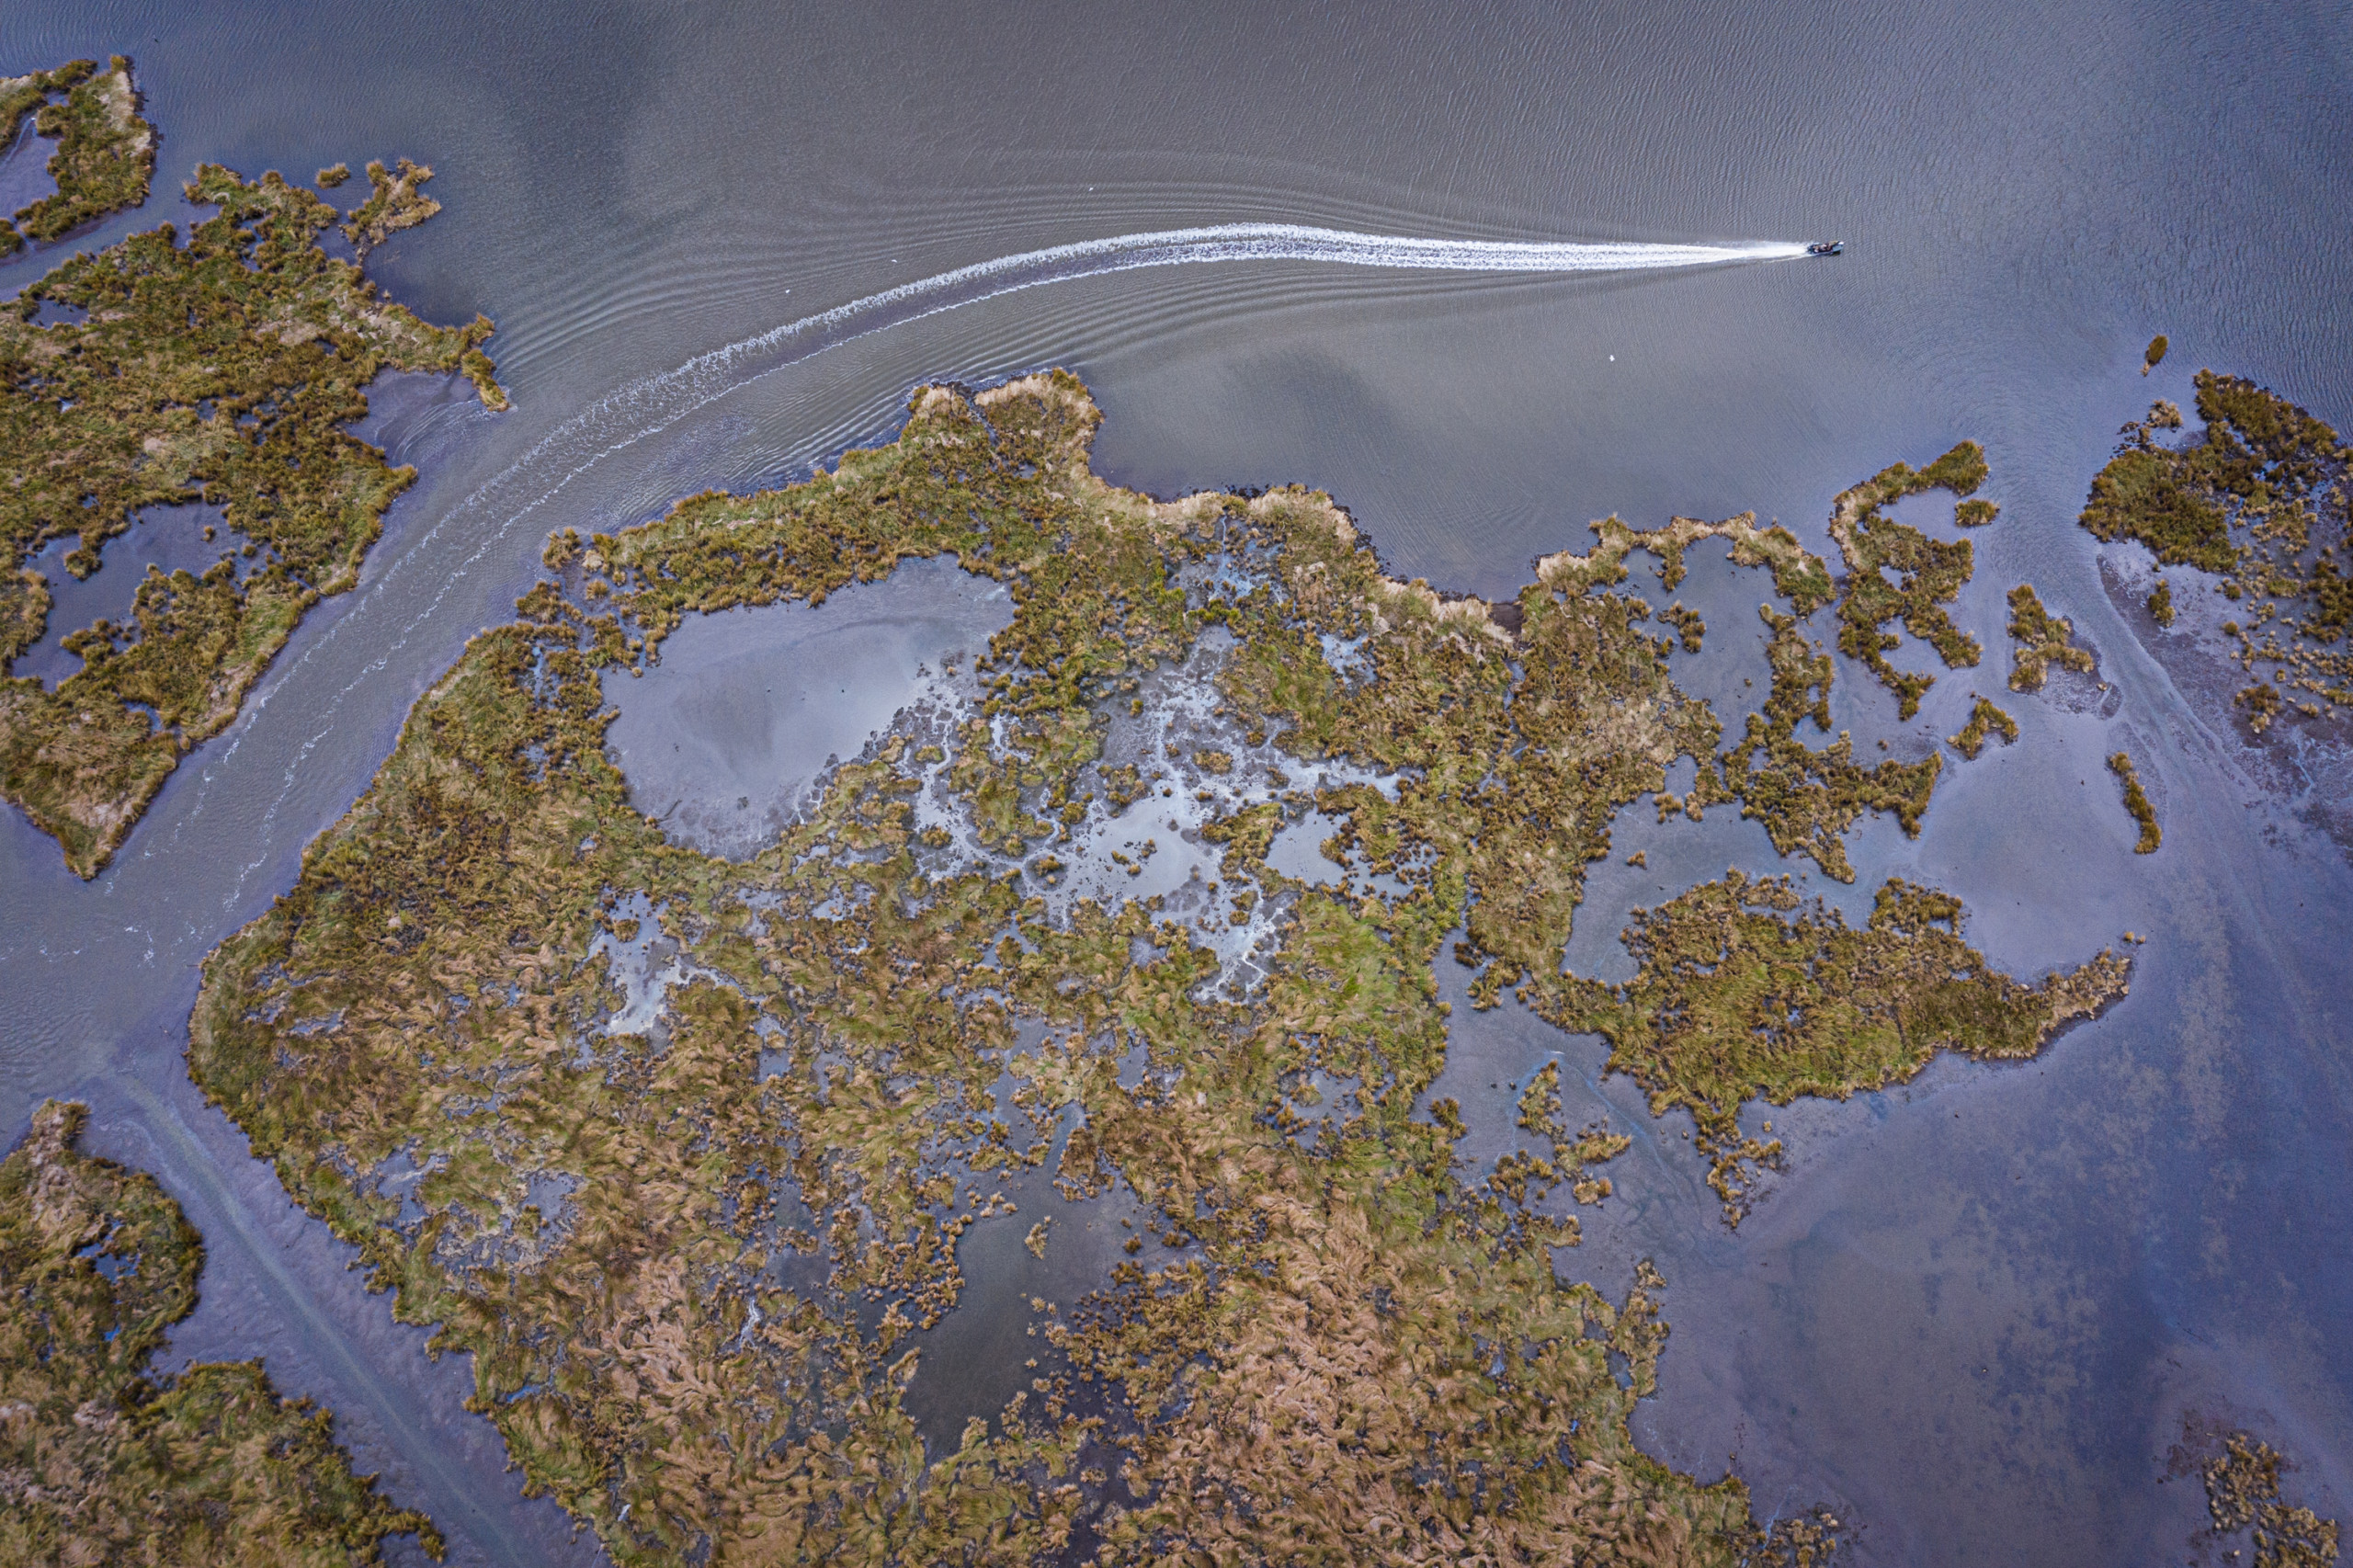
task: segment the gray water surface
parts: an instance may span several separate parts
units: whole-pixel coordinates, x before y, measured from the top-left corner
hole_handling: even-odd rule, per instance
[[[935,7],[263,6],[236,9],[31,1],[0,13],[0,74],[129,51],[163,143],[147,206],[0,266],[3,297],[73,250],[191,216],[177,184],[203,158],[254,173],[405,155],[434,165],[443,213],[370,260],[392,294],[438,322],[488,312],[514,413],[386,417],[376,438],[419,470],[352,593],[313,611],[228,732],[188,757],[105,876],[83,885],[17,812],[0,812],[0,1136],[51,1093],[91,1097],[104,1149],[153,1166],[208,1238],[204,1354],[267,1354],[280,1385],[335,1408],[363,1464],[441,1520],[460,1562],[562,1562],[569,1534],[480,1452],[460,1369],[420,1369],[315,1224],[290,1213],[228,1124],[188,1101],[180,1051],[201,956],[293,882],[301,847],[357,798],[417,695],[532,581],[547,530],[625,526],[698,489],[767,483],[892,427],[912,383],[1068,364],[1103,403],[1102,472],[1152,491],[1302,480],[1342,499],[1400,574],[1497,596],[1611,510],[1637,525],[1755,508],[1821,551],[1831,495],[1884,465],[1983,441],[2003,507],[1955,617],[1987,646],[1983,666],[1940,676],[1916,722],[1843,663],[1834,707],[1862,749],[1939,744],[1982,688],[2019,718],[2021,742],[1949,767],[1921,840],[1866,818],[1841,908],[1899,871],[1961,892],[1990,960],[2032,974],[2144,933],[2131,998],[2024,1068],[1961,1070],[1816,1113],[1791,1167],[1737,1234],[1725,1233],[1677,1133],[1608,1078],[1588,1083],[1637,1137],[1613,1198],[1562,1267],[1621,1287],[1635,1255],[1659,1258],[1674,1335],[1637,1429],[1663,1458],[1713,1474],[1734,1451],[1764,1512],[1831,1497],[1865,1522],[1864,1562],[2143,1563],[2184,1550],[2200,1497],[2158,1479],[2185,1408],[2231,1413],[2302,1460],[2292,1486],[2326,1513],[2353,1504],[2353,1276],[2345,1258],[2348,872],[2342,849],[2272,802],[2264,760],[2193,706],[2104,585],[2074,514],[2119,425],[2214,364],[2353,424],[2345,309],[2353,293],[2353,23],[2343,6],[1601,4],[1571,11],[1501,6]],[[1839,261],[1623,278],[1472,278],[1271,262],[1085,278],[902,324],[686,405],[648,379],[812,312],[991,256],[1139,230],[1256,218],[1417,234],[1534,239],[1847,238]],[[2027,580],[2099,651],[2116,710],[2007,694],[2001,593]],[[1571,961],[1602,973],[1621,909],[1674,892],[1597,866]],[[2165,848],[2140,858],[2099,759],[2127,744],[2165,816]],[[1781,869],[1752,825],[1710,816],[1677,874]],[[1499,1050],[1597,1067],[1590,1040]],[[1617,867],[1652,815],[1642,801],[1622,817]],[[2174,354],[2143,380],[2140,347],[2163,330]]]
[[[813,796],[812,787],[831,763],[854,757],[949,664],[970,665],[1013,619],[1012,597],[1001,585],[963,572],[951,557],[905,562],[881,582],[853,584],[819,607],[779,604],[691,617],[659,647],[659,661],[643,674],[610,673],[604,687],[619,716],[607,732],[608,746],[629,779],[633,804],[662,821],[673,839],[736,861],[756,855]]]

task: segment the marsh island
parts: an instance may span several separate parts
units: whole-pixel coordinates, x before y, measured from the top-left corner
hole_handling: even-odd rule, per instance
[[[2195,410],[2201,426],[2185,440],[2183,411],[2160,399],[2143,418],[2127,425],[2114,456],[2095,477],[2079,521],[2101,540],[2144,545],[2159,566],[2192,569],[2184,580],[2218,593],[2246,618],[2224,620],[2220,629],[2250,683],[2238,689],[2234,707],[2257,737],[2283,716],[2308,722],[2333,718],[2353,705],[2353,658],[2343,643],[2353,617],[2353,575],[2347,562],[2349,449],[2329,425],[2266,388],[2208,369],[2195,377]],[[2173,584],[2160,577],[2147,606],[2159,626],[2171,627],[2177,614]]]
[[[343,429],[369,409],[363,389],[385,369],[464,374],[493,410],[507,402],[481,347],[492,324],[436,327],[382,296],[357,265],[326,255],[317,236],[343,214],[273,172],[253,180],[208,164],[185,187],[188,200],[216,210],[180,233],[170,223],[63,263],[0,308],[0,540],[10,558],[0,588],[0,792],[61,844],[69,869],[87,879],[105,866],[184,754],[223,729],[310,606],[353,586],[388,506],[416,476]],[[217,560],[201,571],[149,572],[125,617],[72,630],[63,647],[81,666],[52,685],[11,668],[47,630],[54,595],[33,559],[53,541],[74,541],[56,563],[77,579],[100,570],[106,542],[131,528],[142,509],[198,501],[220,507]],[[144,198],[153,131],[110,141],[86,125],[133,110],[127,61],[103,77],[66,70],[0,84],[0,113],[15,102],[40,103],[39,125],[61,120],[61,198],[73,195],[72,224]],[[404,162],[397,175],[370,165],[371,195],[344,228],[359,251],[437,208],[416,188],[431,172]],[[17,215],[28,234],[53,238],[45,205]],[[102,170],[138,165],[135,192]]]
[[[1156,500],[1104,483],[1087,464],[1098,413],[1080,382],[1057,371],[989,389],[918,388],[899,437],[784,490],[695,495],[640,528],[549,541],[549,576],[423,697],[368,793],[309,850],[299,884],[207,961],[189,1065],[299,1199],[358,1247],[400,1313],[475,1357],[476,1397],[523,1469],[628,1563],[758,1561],[1813,1561],[1835,1520],[1756,1521],[1736,1477],[1705,1485],[1643,1455],[1626,1426],[1667,1339],[1653,1267],[1615,1298],[1575,1278],[1580,1210],[1607,1201],[1623,1132],[1570,1122],[1554,1075],[1520,1096],[1522,1148],[1483,1178],[1455,1157],[1461,1109],[1428,1095],[1448,1053],[1438,964],[1468,965],[1474,1006],[1517,997],[1563,1028],[1605,1032],[1617,1066],[1700,1120],[1731,1220],[1774,1154],[1732,1120],[1741,1104],[1900,1082],[1941,1049],[2021,1057],[2122,992],[2128,966],[2109,951],[2057,954],[2041,980],[2003,976],[1965,944],[1959,900],[1895,881],[1857,929],[1770,879],[1697,888],[1628,931],[1640,978],[1612,989],[1565,973],[1563,949],[1616,811],[1651,793],[1664,811],[1739,801],[1781,846],[1851,880],[1840,836],[1867,810],[1918,826],[1938,769],[1808,746],[1801,725],[1825,726],[1829,661],[1797,625],[1841,589],[1786,529],[1684,519],[1645,533],[1608,518],[1587,553],[1550,556],[1514,599],[1491,604],[1392,579],[1328,495],[1297,488]],[[670,835],[608,749],[614,708],[690,616],[824,600],[930,559],[1005,588],[1010,622],[927,686],[756,853],[722,858]],[[1128,1233],[1108,1264],[1026,1304],[1024,1381],[945,1427],[918,1422],[926,1335],[958,1313],[989,1226],[1052,1264],[1066,1229],[1020,1208],[1041,1189]],[[1675,684],[1671,659],[1698,635],[1625,586],[1639,552],[1671,590],[1686,547],[1713,536],[1776,596],[1772,702],[1728,750],[1717,714]],[[1863,551],[1917,562],[1910,597],[1840,614],[1875,637],[1892,617],[1946,641],[1937,607],[1967,562],[1917,550],[1882,521]],[[1191,816],[1204,858],[1179,889],[1128,896],[1159,846]],[[1314,819],[1334,879],[1285,873],[1277,840]],[[1959,490],[1983,475],[1951,457],[1925,472]],[[1674,763],[1698,768],[1687,798],[1664,793]]]

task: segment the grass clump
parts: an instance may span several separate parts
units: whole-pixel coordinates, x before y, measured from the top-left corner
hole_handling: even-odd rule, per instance
[[[2091,651],[2074,646],[2072,622],[2048,614],[2031,585],[2021,584],[2010,591],[2007,600],[2010,609],[2009,634],[2018,645],[2009,684],[2013,690],[2024,693],[2041,689],[2053,665],[2089,674],[2097,665]]]
[[[2145,376],[2165,359],[2169,347],[2168,337],[2161,334],[2152,338],[2145,347],[2142,373]]]
[[[1616,585],[1626,577],[1625,557],[1634,551],[1647,551],[1658,559],[1661,585],[1671,592],[1687,574],[1683,556],[1692,544],[1708,538],[1726,539],[1733,564],[1768,568],[1778,593],[1790,600],[1801,619],[1832,599],[1836,589],[1823,561],[1804,550],[1791,532],[1777,524],[1761,530],[1755,526],[1755,514],[1749,511],[1718,523],[1679,517],[1656,530],[1635,530],[1614,516],[1589,525],[1598,538],[1595,548],[1583,557],[1564,551],[1537,562],[1538,581],[1550,590],[1569,591]]]
[[[2006,744],[2016,743],[2020,731],[2016,721],[1988,699],[1976,695],[1970,719],[1961,732],[1950,738],[1950,742],[1965,757],[1973,760],[1979,756],[1991,735],[1998,733]]]
[[[2121,782],[2125,807],[2140,826],[2140,835],[2135,846],[2135,853],[2147,854],[2154,852],[2161,845],[2162,835],[2154,805],[2142,785],[2131,759],[2126,752],[2120,751],[2108,757],[2108,767]]]
[[[2173,599],[2170,582],[2161,577],[2147,602],[2148,610],[2157,626],[2169,629],[2174,623],[2177,614]]]
[[[2080,522],[2102,540],[2134,539],[2149,546],[2164,564],[2194,566],[2209,572],[2228,572],[2235,562],[2225,510],[2198,486],[2187,465],[2175,460],[2176,453],[2156,449],[2121,450],[2097,475]]]
[[[2200,1469],[2214,1538],[2249,1530],[2253,1568],[2328,1568],[2338,1561],[2339,1528],[2335,1520],[2323,1518],[2308,1506],[2285,1503],[2279,1490],[2284,1460],[2279,1452],[2246,1431],[2234,1431],[2222,1437],[2222,1451]]]
[[[315,243],[335,210],[272,173],[255,182],[208,165],[187,187],[189,198],[220,209],[181,238],[169,224],[64,263],[0,309],[0,467],[14,482],[0,491],[0,540],[13,570],[0,587],[0,673],[43,633],[51,596],[28,563],[53,538],[76,540],[64,565],[79,577],[99,569],[101,547],[146,506],[201,500],[220,505],[247,553],[237,558],[233,536],[211,569],[146,577],[127,619],[74,630],[64,643],[84,664],[51,691],[28,676],[0,680],[0,791],[61,843],[69,868],[86,879],[103,868],[183,754],[228,725],[247,692],[313,603],[352,587],[387,506],[415,477],[341,427],[368,411],[364,389],[383,369],[465,373],[490,409],[506,405],[481,345],[492,324],[435,327],[382,297],[358,267],[330,258]],[[33,320],[43,301],[76,307],[85,317],[41,327]]]
[[[1695,610],[1689,609],[1677,600],[1665,610],[1658,612],[1658,619],[1675,631],[1684,652],[1696,653],[1701,651],[1705,631],[1704,619]]]
[[[0,80],[0,148],[12,144],[27,114],[34,116],[35,134],[59,144],[47,165],[58,189],[13,214],[13,224],[0,222],[0,256],[14,254],[28,240],[50,242],[110,213],[140,205],[149,191],[157,143],[153,127],[139,115],[140,97],[132,83],[130,59],[117,54],[101,74],[93,61],[80,60],[51,70]]]
[[[8,1479],[0,1501],[0,1559],[13,1563],[266,1562],[333,1568],[378,1563],[385,1537],[414,1533],[438,1561],[441,1540],[423,1514],[396,1508],[352,1469],[325,1413],[278,1394],[259,1361],[199,1364],[168,1375],[150,1365],[171,1326],[195,1308],[202,1244],[176,1205],[150,1177],[77,1150],[85,1108],[51,1100],[36,1110],[28,1133],[0,1166],[0,1442]]]
[[[2276,687],[2267,682],[2259,682],[2242,689],[2234,697],[2234,704],[2245,710],[2250,731],[2259,738],[2276,720],[2284,706],[2282,696]]]
[[[1654,1115],[1680,1106],[1694,1115],[1727,1221],[1736,1223],[1748,1206],[1754,1166],[1774,1163],[1780,1146],[1747,1137],[1737,1125],[1739,1108],[1751,1098],[1784,1106],[1801,1095],[1839,1098],[1910,1078],[1943,1050],[1989,1060],[2031,1057],[2068,1021],[2094,1014],[2127,989],[2129,963],[2107,949],[2081,968],[2029,986],[1994,971],[1961,938],[1961,905],[1957,899],[1894,879],[1881,888],[1868,926],[1854,930],[1834,908],[1803,901],[1784,878],[1751,881],[1736,870],[1651,911],[1637,910],[1622,938],[1641,971],[1621,987],[1577,980],[1544,1003],[1545,1016],[1566,1028],[1599,1032],[1612,1043],[1608,1070],[1627,1072],[1649,1092]]]

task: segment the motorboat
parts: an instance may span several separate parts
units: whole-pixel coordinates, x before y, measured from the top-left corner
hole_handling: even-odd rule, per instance
[[[1830,256],[1843,254],[1844,242],[1839,240],[1823,240],[1811,243],[1806,247],[1806,255],[1813,256]]]

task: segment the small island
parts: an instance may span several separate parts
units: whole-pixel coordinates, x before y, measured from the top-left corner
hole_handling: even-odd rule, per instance
[[[2129,754],[2120,750],[2109,756],[2107,766],[2122,786],[2124,804],[2140,829],[2135,853],[2152,854],[2162,846],[2162,835],[2154,807],[2143,788]]]
[[[253,181],[208,165],[187,186],[188,199],[219,209],[182,236],[169,224],[63,263],[0,309],[0,467],[14,478],[0,493],[0,543],[10,558],[0,582],[0,792],[61,844],[68,868],[85,880],[102,869],[184,755],[224,728],[310,606],[353,586],[388,506],[415,477],[343,428],[368,412],[364,388],[385,369],[464,374],[492,410],[507,405],[482,344],[491,323],[437,328],[381,296],[358,266],[327,256],[316,238],[340,213],[273,173]],[[222,506],[227,535],[210,569],[147,575],[126,619],[73,630],[63,646],[83,664],[51,688],[9,669],[45,632],[52,600],[46,579],[28,563],[53,540],[74,540],[63,565],[79,578],[101,569],[101,550],[146,507],[198,501]],[[427,217],[436,206],[415,189],[431,173],[404,162],[397,176],[370,165],[376,191],[346,227],[358,246]],[[126,62],[111,76],[76,81],[98,109],[130,101]]]
[[[1909,1079],[1942,1050],[1993,1060],[2031,1057],[2066,1023],[2095,1014],[2127,990],[2129,963],[2108,949],[2079,969],[2029,987],[1994,971],[1960,938],[1961,901],[1893,879],[1880,889],[1868,926],[1855,931],[1836,910],[1802,901],[1784,879],[1752,881],[1735,871],[1652,911],[1638,911],[1623,940],[1642,969],[1622,987],[1574,980],[1550,990],[1538,1009],[1566,1029],[1602,1033],[1614,1046],[1609,1067],[1627,1072],[1650,1093],[1654,1114],[1680,1106],[1698,1119],[1700,1147],[1715,1161],[1711,1178],[1733,1223],[1746,1210],[1750,1165],[1774,1161],[1781,1148],[1745,1136],[1735,1119],[1751,1097],[1783,1106],[1802,1095],[1836,1098]]]
[[[2021,584],[2011,590],[2006,599],[2012,615],[2006,629],[2017,646],[2009,685],[2014,691],[2030,693],[2042,689],[2053,665],[2087,675],[2097,667],[2093,653],[2074,643],[2074,627],[2069,620],[2050,615],[2031,585]]]
[[[1975,696],[1971,717],[1961,732],[1949,738],[1950,744],[1966,757],[1972,760],[1979,756],[1991,736],[1998,734],[2006,744],[2016,743],[2020,733],[2017,722],[1998,706],[1982,696]]]

